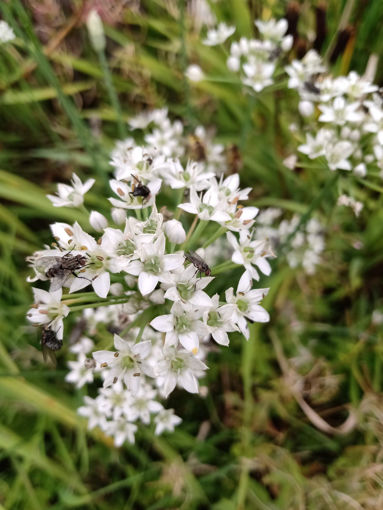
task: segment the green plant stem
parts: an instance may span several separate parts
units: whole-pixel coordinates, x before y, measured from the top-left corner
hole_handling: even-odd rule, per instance
[[[226,233],[227,229],[226,227],[220,226],[214,234],[203,244],[203,248],[206,248],[224,234]]]
[[[127,298],[123,298],[114,300],[110,300],[102,301],[91,303],[87,303],[71,307],[70,306],[70,311],[73,312],[80,311],[89,308],[97,308],[103,306],[111,306],[128,302],[131,298],[132,297],[125,297]]]
[[[103,73],[105,85],[108,93],[110,102],[112,106],[115,111],[117,119],[118,130],[119,136],[122,139],[126,137],[126,130],[124,122],[120,103],[112,80],[112,76],[106,58],[105,53],[102,49],[101,51],[97,52],[101,68]]]
[[[187,239],[183,245],[183,249],[185,250],[196,244],[198,239],[199,239],[206,227],[208,223],[208,221],[204,220],[200,220],[200,221],[191,236]]]
[[[294,238],[297,233],[304,227],[311,217],[313,212],[318,208],[322,201],[328,194],[328,193],[335,185],[339,177],[339,173],[340,172],[336,171],[335,175],[331,176],[327,181],[320,192],[315,198],[312,202],[307,211],[307,212],[302,215],[300,220],[298,224],[294,230],[287,238],[285,242],[280,249],[280,253],[284,253],[288,248],[291,242]]]
[[[234,263],[230,260],[217,265],[218,266],[213,267],[211,271],[213,276],[214,276],[221,273],[226,271],[230,271],[232,269],[239,267],[239,265]]]

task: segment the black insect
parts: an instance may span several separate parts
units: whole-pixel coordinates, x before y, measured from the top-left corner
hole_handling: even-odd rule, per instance
[[[304,87],[307,91],[317,95],[320,94],[320,89],[311,81],[305,81],[304,83]]]
[[[71,275],[79,277],[76,271],[82,270],[87,262],[87,258],[81,254],[73,255],[69,252],[61,257],[57,256],[51,256],[43,257],[39,260],[39,264],[44,268],[46,268],[45,274],[51,281],[51,286],[50,291],[53,292],[64,286],[65,282]]]
[[[133,176],[137,184],[133,184],[132,190],[129,194],[133,196],[134,197],[143,197],[144,201],[150,198],[150,189],[145,185],[143,185],[141,181],[134,175]]]
[[[56,332],[51,329],[48,326],[43,328],[42,332],[41,341],[41,345],[46,348],[52,351],[57,351],[61,349],[63,344],[62,340],[58,339]]]
[[[63,344],[62,340],[58,339],[56,332],[52,330],[48,325],[42,329],[41,342],[42,350],[44,361],[48,361],[48,357],[55,366],[56,362],[55,352],[61,349]]]
[[[197,269],[200,273],[200,276],[203,272],[206,276],[211,276],[211,270],[207,263],[196,253],[192,251],[189,251],[184,254],[186,260],[187,260],[197,268]]]

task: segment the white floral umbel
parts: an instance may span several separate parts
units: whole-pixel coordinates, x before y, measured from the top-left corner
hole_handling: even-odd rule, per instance
[[[15,35],[13,30],[4,20],[0,20],[0,44],[6,43],[11,41],[15,39]]]
[[[265,322],[269,314],[258,304],[266,291],[252,289],[252,279],[258,275],[255,266],[267,274],[271,271],[266,259],[269,254],[263,241],[254,241],[252,226],[258,213],[257,207],[244,207],[239,203],[248,199],[251,188],[240,189],[239,174],[224,177],[224,147],[212,141],[212,134],[199,125],[194,135],[202,140],[205,158],[200,161],[189,160],[182,122],[168,119],[167,109],[138,115],[130,124],[135,130],[154,125],[155,129],[141,136],[150,146],[138,146],[132,139],[117,143],[111,163],[115,170],[110,185],[116,196],[109,199],[110,211],[92,210],[87,225],[54,223],[51,228],[55,242],[52,248],[47,246],[28,259],[34,271],[33,281],[40,281],[51,290],[35,289],[35,304],[27,314],[31,322],[56,333],[58,339],[63,338],[64,318],[72,311],[82,310],[85,327],[79,342],[69,349],[77,358],[70,361],[66,380],[79,388],[102,378],[103,384],[94,400],[87,397],[78,412],[89,419],[88,428],[97,426],[114,438],[115,446],[134,441],[142,425],[154,427],[156,434],[173,430],[182,420],[170,410],[165,410],[163,402],[177,387],[193,394],[199,392],[201,379],[207,370],[206,357],[213,343],[229,347],[231,333],[241,331],[248,337],[247,320]],[[235,261],[241,254],[245,272],[239,283],[237,294],[220,280],[216,282],[220,291],[211,292],[215,262],[198,276],[198,259],[192,256],[193,249],[205,257],[201,250],[219,237],[228,244],[224,233],[231,230],[229,237],[235,245]],[[71,186],[60,183],[57,196],[49,197],[55,206],[82,206],[84,193],[94,184],[93,178],[84,183],[74,174]],[[114,333],[114,349],[108,349],[108,330]],[[158,206],[164,196],[169,209]],[[96,347],[101,337],[106,348]],[[92,236],[86,231],[90,224]]]
[[[74,172],[71,180],[72,186],[65,184],[59,183],[57,187],[58,196],[52,195],[46,195],[55,207],[78,207],[82,205],[84,201],[84,194],[92,187],[96,180],[92,178],[83,183],[77,175]]]

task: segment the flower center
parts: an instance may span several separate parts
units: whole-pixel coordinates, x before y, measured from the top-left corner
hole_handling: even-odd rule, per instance
[[[216,311],[211,311],[208,316],[207,325],[211,327],[218,327],[222,325],[222,321],[219,315]]]
[[[250,247],[246,247],[243,249],[243,253],[247,260],[251,260],[253,258],[254,254],[254,249]]]
[[[116,250],[116,254],[119,256],[129,256],[133,254],[135,250],[135,245],[131,240],[127,239],[119,244]]]
[[[176,358],[171,361],[171,369],[176,372],[183,369],[184,367],[184,360],[180,358]]]
[[[246,300],[242,299],[238,299],[236,302],[238,309],[243,313],[247,311],[248,309],[248,302]]]
[[[178,283],[177,285],[177,289],[181,298],[186,301],[190,299],[194,293],[194,285],[190,283]]]
[[[149,234],[155,234],[157,229],[157,222],[153,219],[149,219],[146,223],[143,229],[143,232]]]
[[[190,330],[192,325],[192,322],[188,316],[185,313],[175,318],[175,329],[178,333],[182,333],[186,332]]]
[[[144,271],[150,273],[155,274],[159,274],[161,271],[161,261],[159,257],[155,256],[150,259],[144,262]]]
[[[123,369],[131,370],[132,369],[135,367],[136,363],[134,359],[131,355],[128,354],[122,357],[120,362]]]

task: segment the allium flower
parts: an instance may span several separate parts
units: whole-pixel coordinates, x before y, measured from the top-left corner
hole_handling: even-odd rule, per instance
[[[222,306],[221,310],[222,316],[236,324],[246,339],[249,339],[249,332],[246,318],[256,322],[269,322],[269,314],[264,308],[259,305],[260,302],[268,292],[268,289],[255,289],[251,290],[251,278],[244,278],[243,280],[238,286],[236,295],[234,293],[233,288],[226,290],[225,294],[227,304]]]
[[[138,277],[138,287],[142,295],[146,295],[154,290],[159,281],[164,282],[170,281],[170,276],[169,271],[174,270],[181,266],[185,260],[181,253],[169,254],[165,254],[165,237],[162,233],[153,243],[143,243],[137,251],[139,259],[131,262],[125,271]]]
[[[155,420],[156,427],[155,428],[155,435],[161,435],[165,431],[172,432],[174,431],[174,427],[178,425],[182,422],[181,418],[174,414],[174,409],[165,409],[156,415]]]
[[[199,347],[199,338],[206,335],[206,329],[202,321],[202,312],[200,308],[187,303],[183,304],[179,302],[175,302],[171,309],[171,313],[167,315],[161,315],[152,320],[150,324],[156,330],[166,333],[165,342],[165,346],[176,346],[180,343],[187,350],[197,354]]]
[[[0,20],[0,44],[5,43],[6,43],[15,39],[15,35],[13,30],[4,20]]]
[[[117,350],[116,352],[104,351],[98,351],[93,353],[94,358],[101,368],[109,368],[104,373],[104,387],[108,387],[119,380],[123,380],[128,389],[136,392],[140,384],[140,375],[145,372],[145,364],[142,362],[149,356],[151,348],[151,341],[146,341],[140,342],[136,344],[131,341],[126,341],[116,334],[114,336],[114,345]]]
[[[84,400],[86,405],[79,407],[77,411],[79,415],[88,418],[88,429],[90,430],[98,426],[103,429],[105,428],[107,420],[104,412],[100,408],[100,403],[103,401],[98,396],[95,400],[85,395]]]
[[[120,447],[126,440],[133,445],[135,441],[135,434],[137,430],[137,425],[128,422],[123,418],[120,419],[115,421],[111,421],[107,422],[103,428],[106,433],[114,437],[114,443],[116,447]]]
[[[208,30],[206,38],[202,43],[208,46],[214,46],[222,43],[232,35],[235,31],[235,26],[229,26],[225,23],[222,22],[215,28]]]
[[[232,257],[232,261],[245,267],[252,279],[259,280],[259,275],[254,266],[257,266],[263,274],[268,275],[271,273],[271,267],[266,257],[274,256],[269,244],[266,240],[252,240],[248,232],[242,230],[239,234],[239,243],[236,237],[230,232],[227,233],[227,237],[234,250]]]
[[[83,184],[79,177],[73,172],[72,181],[72,186],[60,183],[57,185],[58,191],[58,196],[50,195],[46,195],[55,207],[77,207],[83,204],[84,200],[84,195],[93,185],[95,181],[93,178],[89,179]]]
[[[94,376],[93,371],[94,367],[91,362],[84,354],[80,354],[76,361],[69,361],[68,364],[70,371],[65,377],[65,380],[73,384],[78,388],[80,388],[86,384],[93,382]]]
[[[69,307],[61,302],[62,290],[60,289],[54,292],[48,292],[37,288],[33,288],[35,304],[27,313],[27,317],[30,322],[40,325],[48,325],[51,330],[55,331],[57,338],[61,340],[63,337],[63,333],[64,329],[63,320],[69,313]]]
[[[180,244],[184,242],[186,238],[186,234],[181,222],[175,219],[173,219],[164,223],[164,231],[167,237],[171,242],[176,244]]]
[[[104,229],[108,226],[108,222],[104,215],[103,215],[97,211],[91,211],[89,219],[89,221],[92,227],[98,232],[103,232]]]
[[[158,375],[157,382],[161,392],[165,398],[172,392],[177,385],[183,388],[190,393],[198,393],[198,379],[208,367],[190,352],[185,350],[177,350],[177,348],[171,346],[164,349],[163,354],[163,358],[158,362],[157,371]]]

